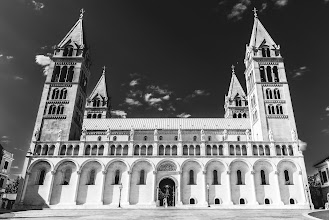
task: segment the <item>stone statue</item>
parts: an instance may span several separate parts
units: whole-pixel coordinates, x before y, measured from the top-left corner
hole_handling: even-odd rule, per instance
[[[39,141],[40,139],[40,130],[41,129],[37,128],[34,135],[36,141]]]
[[[291,131],[292,141],[294,141],[294,142],[298,140],[296,132],[293,128]]]
[[[61,141],[62,131],[62,129],[60,129],[58,133],[58,141]]]
[[[273,142],[274,140],[273,133],[271,129],[269,129],[269,135],[268,133],[269,139],[269,141]]]
[[[250,141],[251,140],[251,136],[250,131],[248,128],[245,133],[246,135],[247,141]]]
[[[178,141],[182,141],[182,137],[181,128],[179,128],[178,131]]]
[[[205,141],[205,133],[203,129],[202,128],[200,134],[201,132],[201,141]]]
[[[110,127],[108,127],[106,132],[106,136],[108,139],[109,141],[110,139],[111,132]]]
[[[81,135],[82,139],[86,139],[87,130],[85,126],[82,128]]]
[[[227,131],[226,128],[223,132],[223,139],[224,141],[227,140],[227,136],[228,138],[227,133]]]
[[[133,141],[134,135],[134,131],[133,127],[131,127],[130,134],[130,141]]]
[[[154,141],[158,141],[158,132],[157,127],[154,131]]]

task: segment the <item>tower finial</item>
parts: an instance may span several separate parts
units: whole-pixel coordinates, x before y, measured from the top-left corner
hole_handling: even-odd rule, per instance
[[[254,6],[254,9],[252,10],[254,13],[254,17],[257,18],[258,18],[257,11],[258,11]]]
[[[232,68],[232,74],[235,74],[235,67],[232,63],[231,70]]]
[[[103,73],[101,74],[105,74],[106,70],[106,66],[104,64],[103,69]]]
[[[80,11],[80,19],[83,19],[83,16],[85,12],[86,11],[82,8]]]

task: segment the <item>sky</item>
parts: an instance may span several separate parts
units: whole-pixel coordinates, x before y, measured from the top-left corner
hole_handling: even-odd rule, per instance
[[[102,67],[106,65],[106,77],[109,93],[112,99],[112,113],[118,117],[224,117],[224,97],[228,90],[231,74],[231,64],[236,65],[235,72],[245,89],[244,68],[245,45],[249,42],[253,23],[253,7],[257,8],[259,18],[276,43],[281,46],[281,53],[284,58],[287,76],[291,94],[299,138],[308,145],[304,155],[308,174],[314,173],[314,164],[329,156],[329,101],[327,97],[329,88],[328,64],[329,58],[329,0],[179,0],[156,1],[152,0],[96,0],[92,1],[84,0],[0,0],[0,143],[8,150],[14,154],[14,161],[11,170],[12,174],[19,174],[32,137],[33,129],[45,79],[44,70],[53,52],[52,47],[60,42],[78,19],[81,8],[84,8],[84,25],[87,42],[90,46],[92,63],[88,92],[90,93],[102,73]]]

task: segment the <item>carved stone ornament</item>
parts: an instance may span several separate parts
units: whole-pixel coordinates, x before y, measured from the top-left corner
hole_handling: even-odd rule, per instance
[[[167,161],[169,162],[164,162],[158,167],[157,171],[176,171],[177,167],[173,162],[171,162]]]

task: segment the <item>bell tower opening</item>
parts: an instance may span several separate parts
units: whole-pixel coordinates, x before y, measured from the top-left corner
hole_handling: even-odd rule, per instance
[[[162,206],[175,206],[175,198],[176,200],[175,194],[176,190],[175,183],[171,178],[165,178],[161,180],[159,184],[159,195],[158,193],[159,205]]]

